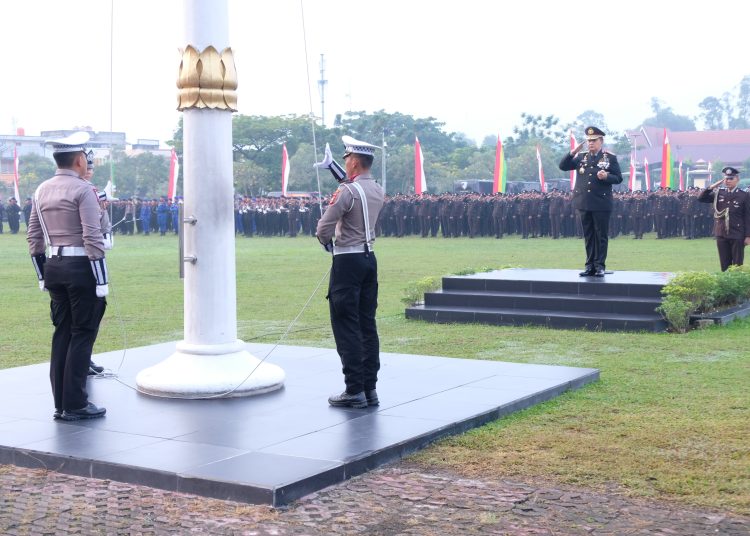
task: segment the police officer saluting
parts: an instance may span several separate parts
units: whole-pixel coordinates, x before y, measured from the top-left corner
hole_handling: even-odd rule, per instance
[[[65,138],[47,141],[53,145],[53,156],[58,168],[54,176],[41,184],[35,192],[27,236],[29,249],[39,282],[40,289],[49,291],[52,322],[55,328],[52,339],[50,377],[55,407],[54,418],[69,421],[102,417],[107,411],[89,402],[86,387],[87,375],[93,347],[106,306],[105,297],[108,293],[108,277],[100,219],[101,213],[99,202],[93,186],[83,178],[87,171],[87,153],[85,144],[90,139],[87,133],[79,132]]]
[[[702,191],[696,199],[701,203],[713,203],[714,215],[714,230],[720,262],[721,270],[726,271],[730,265],[742,265],[744,261],[744,249],[746,245],[750,245],[750,194],[739,189],[739,171],[732,167],[722,168],[723,178]],[[717,189],[722,183],[726,188]]]
[[[341,359],[346,388],[340,395],[331,396],[328,400],[331,406],[361,408],[379,405],[376,388],[379,359],[379,341],[375,319],[378,291],[377,264],[373,248],[376,221],[384,203],[384,190],[375,182],[370,173],[376,146],[343,135],[345,170],[333,160],[328,145],[324,161],[315,166],[328,169],[341,184],[333,196],[326,211],[318,222],[316,236],[326,250],[333,253],[333,263],[330,277],[328,298],[332,329],[338,353]]]
[[[608,235],[609,221],[613,206],[612,185],[621,183],[623,179],[616,156],[610,152],[602,150],[604,132],[599,128],[591,126],[586,128],[586,141],[581,143],[563,158],[558,167],[564,171],[577,170],[573,203],[581,218],[587,258],[584,271],[578,275],[587,276],[603,277],[605,273],[608,244]],[[578,154],[586,142],[588,151],[582,155]]]

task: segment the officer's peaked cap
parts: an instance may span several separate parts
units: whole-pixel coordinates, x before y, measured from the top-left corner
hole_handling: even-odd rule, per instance
[[[53,149],[53,153],[78,152],[86,152],[86,144],[90,140],[90,136],[88,132],[80,131],[72,134],[66,137],[62,138],[46,140],[45,143],[51,145]]]
[[[739,176],[739,172],[736,168],[729,166],[722,168],[722,173],[727,176],[732,177]]]
[[[590,126],[585,129],[586,139],[589,140],[593,140],[597,139],[606,135],[602,130],[594,126]]]
[[[350,136],[344,135],[346,136],[342,136],[342,140],[345,146],[345,151],[343,156],[346,157],[354,153],[374,156],[375,149],[379,149],[380,147],[371,144],[363,141],[357,140]]]

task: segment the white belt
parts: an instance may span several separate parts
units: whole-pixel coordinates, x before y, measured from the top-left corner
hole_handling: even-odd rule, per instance
[[[347,254],[356,253],[366,253],[365,244],[360,245],[352,246],[334,246],[333,255]],[[367,251],[372,252],[373,248],[370,246],[368,246]]]
[[[49,253],[49,257],[56,256],[72,257],[79,256],[88,256],[84,247],[70,246],[50,246]]]

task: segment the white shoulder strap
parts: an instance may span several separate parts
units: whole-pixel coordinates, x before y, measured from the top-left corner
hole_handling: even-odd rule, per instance
[[[360,195],[362,204],[364,223],[365,229],[366,241],[368,244],[372,241],[373,237],[371,234],[369,223],[369,217],[368,206],[366,196],[364,190],[361,185],[355,182],[352,182],[351,185],[355,187]]]
[[[35,191],[34,196],[34,202],[36,210],[40,225],[44,235],[45,241],[47,248],[51,248],[51,243],[47,229],[43,219],[42,214],[39,203],[39,189],[41,188],[41,184]]]

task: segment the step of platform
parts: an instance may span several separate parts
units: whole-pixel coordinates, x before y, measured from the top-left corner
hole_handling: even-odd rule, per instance
[[[443,278],[443,287],[441,291],[426,293],[423,305],[406,308],[406,318],[445,323],[479,323],[497,325],[539,325],[561,329],[581,329],[611,331],[664,331],[668,326],[656,309],[661,304],[661,289],[673,275],[669,273],[653,272],[609,272],[604,278],[580,277],[577,270],[510,269],[463,276],[447,276]]]

